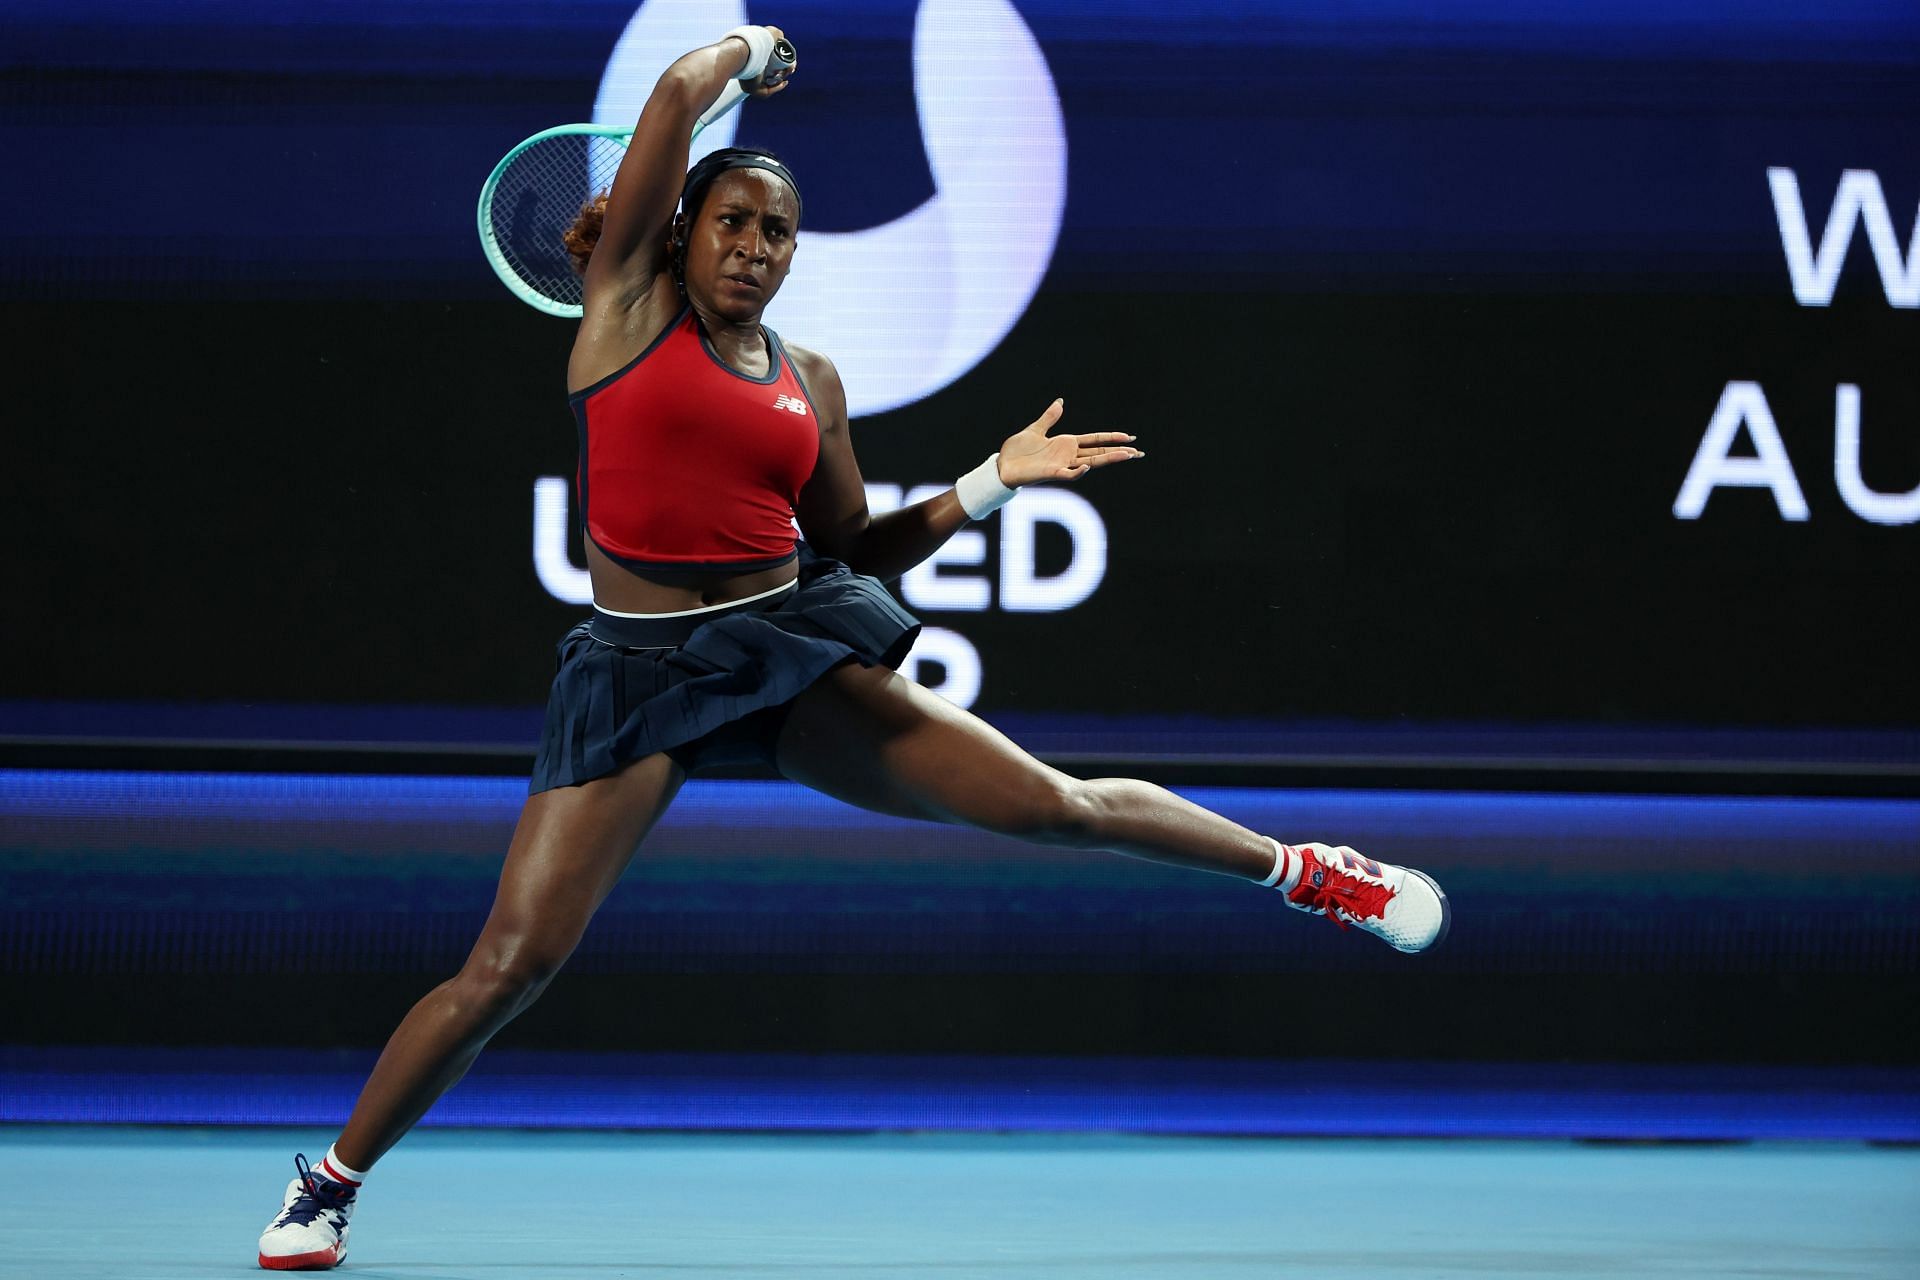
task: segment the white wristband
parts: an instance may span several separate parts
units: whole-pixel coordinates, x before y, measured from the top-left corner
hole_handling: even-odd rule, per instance
[[[978,467],[958,479],[954,486],[956,496],[970,519],[979,520],[996,510],[1014,497],[1018,490],[1007,486],[1001,481],[998,470],[998,455],[997,451]]]
[[[745,64],[735,76],[736,80],[749,81],[759,79],[766,69],[775,47],[775,38],[765,26],[744,25],[728,31],[721,39],[738,38],[747,44],[749,52]]]

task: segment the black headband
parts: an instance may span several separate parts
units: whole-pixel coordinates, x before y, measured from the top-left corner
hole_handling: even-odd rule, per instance
[[[766,170],[785,182],[794,193],[796,205],[796,225],[803,203],[797,181],[789,169],[775,157],[767,153],[740,148],[727,148],[706,155],[689,171],[681,195],[682,208],[690,218],[698,212],[689,203],[689,197],[703,197],[705,190],[721,173],[731,169],[750,168]]]

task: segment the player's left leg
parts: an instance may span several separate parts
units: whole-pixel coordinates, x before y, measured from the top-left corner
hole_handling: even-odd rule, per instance
[[[1286,889],[1290,904],[1373,932],[1403,951],[1424,951],[1444,937],[1450,912],[1436,884],[1419,872],[1373,861],[1342,847],[1282,845],[1155,785],[1134,779],[1076,779],[1037,760],[986,723],[891,671],[848,663],[816,682],[792,703],[777,744],[778,767],[790,779],[864,808],[902,816],[967,825],[1039,843],[1111,851],[1167,864],[1233,875]]]

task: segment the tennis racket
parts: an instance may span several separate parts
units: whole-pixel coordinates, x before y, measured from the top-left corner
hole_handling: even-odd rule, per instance
[[[583,280],[575,274],[562,238],[586,203],[610,189],[633,129],[589,124],[567,124],[544,130],[519,143],[500,160],[482,186],[477,209],[478,231],[484,253],[500,279],[514,295],[542,312],[575,319],[583,315]],[[732,81],[696,122],[691,138],[739,106],[750,95],[740,82]],[[797,59],[793,45],[778,39],[763,75],[791,68]]]

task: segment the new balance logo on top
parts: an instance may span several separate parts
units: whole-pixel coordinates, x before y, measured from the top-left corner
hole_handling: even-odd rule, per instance
[[[808,411],[804,398],[782,394],[772,404],[775,409],[784,409],[796,414],[805,415]]]

